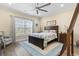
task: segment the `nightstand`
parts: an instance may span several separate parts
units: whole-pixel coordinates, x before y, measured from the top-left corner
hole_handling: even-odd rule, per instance
[[[76,41],[76,46],[78,46],[79,48],[79,41]]]

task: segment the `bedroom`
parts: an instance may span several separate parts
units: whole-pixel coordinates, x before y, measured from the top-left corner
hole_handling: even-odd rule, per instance
[[[12,37],[12,41],[13,43],[16,42],[15,46],[16,44],[20,44],[18,42],[27,41],[28,38],[26,38],[30,35],[26,32],[30,32],[28,30],[26,31],[27,28],[32,31],[32,32],[37,33],[44,32],[45,26],[47,31],[48,30],[52,29],[51,26],[53,26],[56,31],[59,31],[56,33],[63,35],[61,34],[66,35],[68,27],[69,27],[71,20],[76,6],[76,2],[75,4],[73,3],[53,3],[55,4],[51,3],[51,4],[49,3],[47,4],[48,6],[41,8],[46,10],[44,11],[40,11],[39,8],[35,8],[38,7],[39,7],[45,4],[41,3],[31,3],[33,4],[29,3],[24,4],[22,3],[20,4],[16,3],[12,4],[2,3],[4,4],[0,4],[0,14],[1,12],[0,19],[1,19],[0,22],[0,29],[1,33],[4,32],[4,36],[7,37]],[[74,40],[75,38],[74,43],[75,46],[76,44],[76,43],[78,40],[78,36],[79,34],[77,33],[79,28],[78,27],[79,21],[77,20],[74,30]],[[12,44],[8,45],[6,48],[4,45],[5,49],[5,52],[4,55],[10,54],[6,52],[6,51],[11,49],[13,48],[11,46],[15,45],[14,44],[10,45]],[[18,38],[17,38],[16,34],[18,34],[14,32],[16,32],[16,29],[17,31],[18,33],[19,31],[20,30],[22,30],[19,34],[22,36]],[[17,29],[17,27],[20,22],[19,28],[20,26],[20,29],[18,30]],[[29,25],[30,29],[29,29],[27,25],[26,26],[27,22]],[[30,21],[34,22],[31,24],[31,26],[29,21]],[[78,53],[75,53],[75,51],[73,52],[77,55],[79,55]],[[19,52],[16,53],[19,55]],[[18,21],[18,19],[20,20],[22,21]],[[30,20],[28,21],[25,20]],[[49,28],[46,27],[51,27]],[[12,50],[10,51],[13,52]],[[21,52],[23,53],[22,50]],[[56,26],[56,30],[55,28]],[[39,40],[38,38],[37,40]],[[11,47],[10,49],[9,47],[10,47]],[[13,54],[15,54],[14,52]],[[27,55],[29,55],[28,53]],[[16,23],[18,24],[15,24]],[[58,39],[58,36],[57,37]],[[20,41],[19,40],[20,38]],[[14,48],[15,50],[15,47]]]

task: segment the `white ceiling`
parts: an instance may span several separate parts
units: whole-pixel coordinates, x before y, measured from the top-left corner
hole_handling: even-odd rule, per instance
[[[59,13],[68,11],[73,9],[74,7],[75,9],[76,4],[70,3],[52,3],[51,5],[41,8],[47,10],[48,12],[39,11],[39,14],[36,13],[36,8],[35,10],[36,3],[13,3],[11,4],[2,4],[5,5],[7,7],[8,7],[15,10],[16,12],[16,10],[22,12],[22,13],[26,13],[26,14],[40,17],[45,17],[55,15]],[[46,3],[39,3],[38,7],[39,6],[40,6]],[[65,6],[62,7],[60,6],[61,4]]]

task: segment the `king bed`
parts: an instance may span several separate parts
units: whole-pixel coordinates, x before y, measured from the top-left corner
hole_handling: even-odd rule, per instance
[[[35,45],[41,48],[42,49],[46,48],[50,43],[54,41],[58,41],[58,26],[45,26],[44,29],[44,31],[40,33],[32,33],[29,37],[29,38],[28,42],[33,44],[34,45]]]

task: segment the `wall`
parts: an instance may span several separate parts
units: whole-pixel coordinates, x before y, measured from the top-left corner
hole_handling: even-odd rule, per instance
[[[49,17],[45,17],[41,19],[41,30],[44,30],[44,26],[48,25],[46,24],[48,20],[49,21],[56,20],[56,25],[60,26],[59,27],[59,32],[67,32],[67,28],[68,28],[73,14],[73,10],[71,11],[63,12],[63,13],[53,16]]]
[[[4,31],[5,33],[5,35],[9,35],[11,30],[11,20],[12,20],[10,16],[10,15],[15,16],[23,17],[27,19],[28,17],[28,19],[32,19],[34,22],[38,22],[39,23],[39,22],[38,18],[34,17],[27,16],[23,14],[15,12],[2,8],[0,8],[0,31]],[[34,31],[36,32],[40,30],[39,28],[39,24],[38,27],[35,27]]]
[[[79,41],[79,15],[75,24],[74,31],[74,44],[76,44],[76,41]]]
[[[46,17],[42,18],[40,24],[41,22],[41,31],[45,30],[44,29],[44,26],[46,26],[46,23],[47,21],[56,20],[57,24],[59,27],[59,32],[64,32],[62,33],[67,32],[67,28],[69,27],[72,17],[72,16],[74,12],[74,10],[72,10],[70,11],[64,12],[60,14],[54,16],[48,17]],[[79,18],[78,16],[74,29],[74,44],[76,44],[76,41],[79,41]]]

